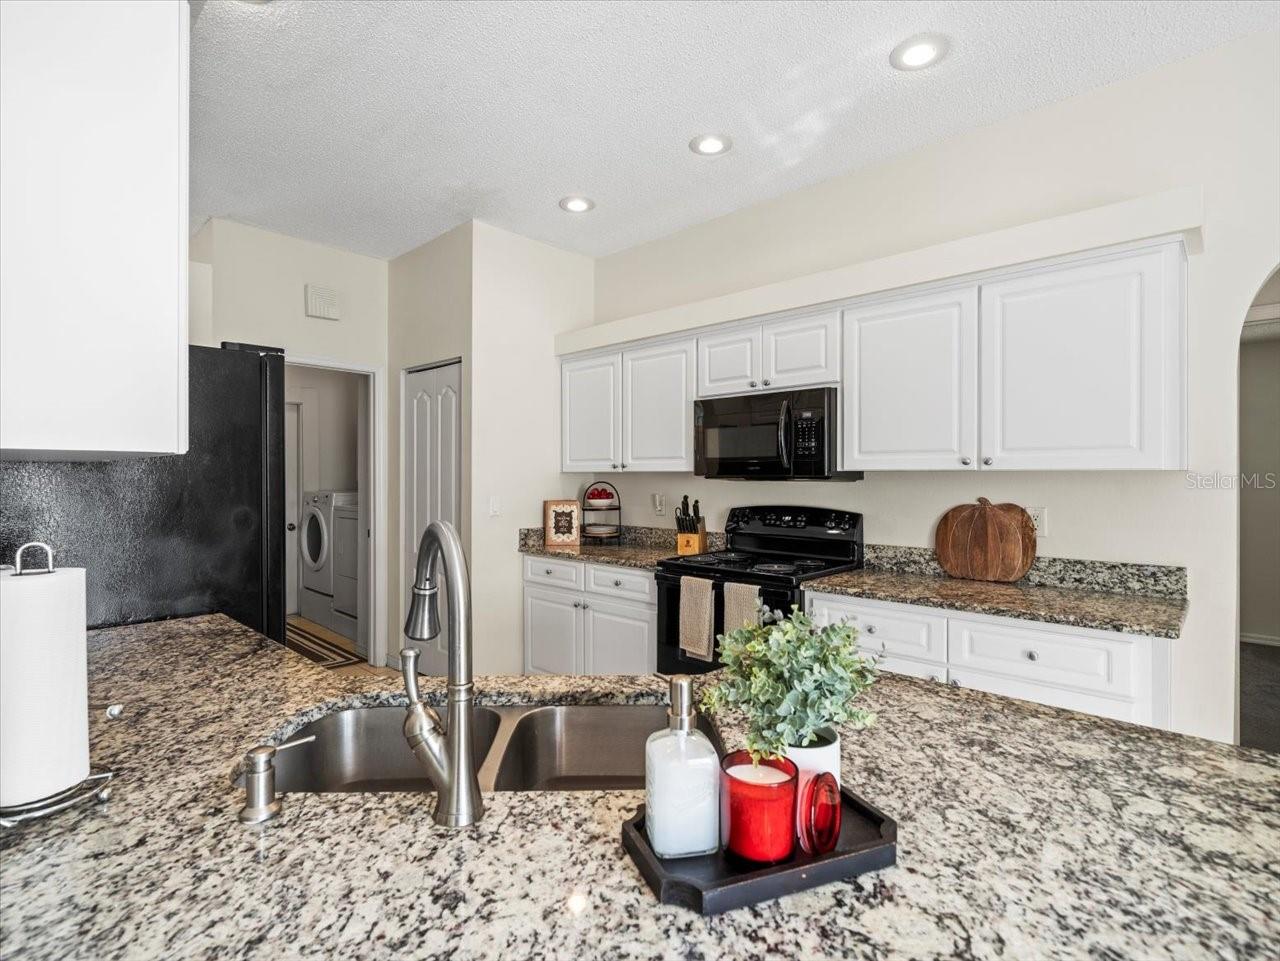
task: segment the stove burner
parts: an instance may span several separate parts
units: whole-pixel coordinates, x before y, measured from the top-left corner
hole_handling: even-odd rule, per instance
[[[815,570],[827,566],[827,562],[815,559],[798,559],[794,562],[796,567],[805,570]]]
[[[787,574],[794,573],[797,569],[796,564],[786,563],[763,563],[755,565],[752,569],[753,572],[768,574]]]
[[[703,564],[715,564],[719,562],[720,558],[714,554],[701,554],[677,559],[687,562]]]
[[[744,552],[736,551],[722,551],[714,555],[719,561],[734,562],[740,562],[749,559],[750,555]]]

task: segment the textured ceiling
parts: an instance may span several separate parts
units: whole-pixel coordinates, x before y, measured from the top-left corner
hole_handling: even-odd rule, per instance
[[[1134,74],[1251,32],[1280,26],[1280,3],[1159,0],[1152,2],[1009,0],[978,2],[657,2],[423,2],[419,0],[276,0],[266,4],[210,0],[196,6],[192,60],[192,221],[220,216],[379,257],[397,256],[471,217],[592,256],[623,249],[964,130]],[[942,32],[953,42],[949,57],[932,69],[907,74],[889,68],[888,53],[901,39],[924,30]],[[731,134],[736,147],[721,158],[697,158],[686,146],[695,132]],[[592,196],[598,207],[587,215],[567,215],[556,202],[570,192]]]

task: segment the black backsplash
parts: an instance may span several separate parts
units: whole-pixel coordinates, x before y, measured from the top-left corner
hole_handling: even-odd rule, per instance
[[[192,347],[190,355],[189,453],[179,456],[158,456],[102,462],[0,461],[0,561],[11,563],[16,548],[26,541],[43,541],[53,547],[57,567],[86,567],[88,626],[97,627],[221,611],[258,630],[264,630],[264,598],[270,578],[264,578],[263,512],[266,507],[264,469],[264,434],[282,448],[279,432],[264,413],[267,388],[261,359],[255,353]],[[43,561],[43,555],[33,550],[23,562]]]

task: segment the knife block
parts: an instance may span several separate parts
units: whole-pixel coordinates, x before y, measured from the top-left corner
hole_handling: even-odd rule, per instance
[[[707,553],[707,536],[704,523],[696,533],[677,532],[677,554],[681,556]]]

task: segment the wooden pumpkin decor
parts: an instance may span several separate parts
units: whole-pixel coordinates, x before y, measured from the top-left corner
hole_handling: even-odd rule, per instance
[[[980,497],[977,504],[960,505],[949,510],[941,519],[937,528],[935,546],[939,565],[951,577],[990,581],[1013,582],[1025,576],[1035,559],[1036,539],[1034,524],[1030,516],[1022,507],[1010,503],[994,505],[985,497]]]

